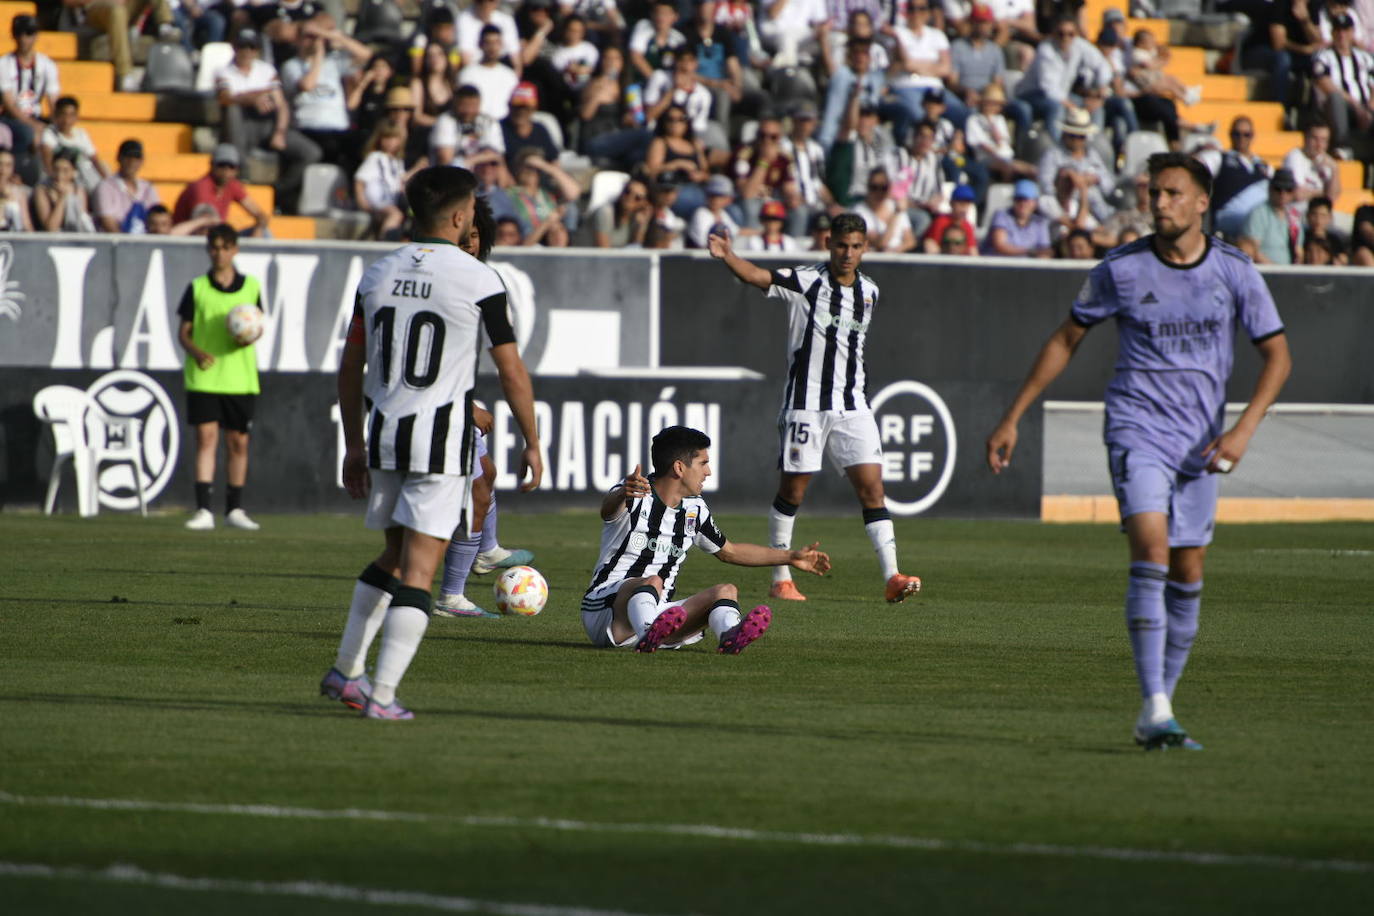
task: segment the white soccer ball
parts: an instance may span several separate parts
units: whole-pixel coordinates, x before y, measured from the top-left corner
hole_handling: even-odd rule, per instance
[[[265,315],[256,305],[246,303],[235,306],[227,315],[226,323],[229,334],[240,346],[250,345],[260,338],[265,328]]]
[[[495,601],[500,613],[507,615],[532,616],[541,612],[545,605],[548,595],[548,587],[543,575],[531,566],[516,566],[503,571],[494,584]]]

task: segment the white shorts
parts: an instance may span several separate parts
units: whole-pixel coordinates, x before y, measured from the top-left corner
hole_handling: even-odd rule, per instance
[[[633,634],[620,643],[615,641],[612,631],[615,598],[626,580],[622,579],[605,583],[586,593],[582,602],[582,620],[586,633],[595,648],[633,648],[639,641],[639,635]],[[659,648],[676,649],[699,642],[705,633],[697,633],[678,643],[664,644]],[[671,604],[660,599],[656,610],[660,613]]]
[[[441,539],[451,539],[460,523],[471,517],[471,478],[466,476],[418,473],[371,469],[371,484],[366,513],[366,524],[369,529],[380,530],[400,526]]]
[[[837,410],[821,411],[788,409],[781,412],[778,420],[780,440],[779,468],[788,473],[813,473],[822,470],[825,455],[840,472],[856,464],[881,464],[883,460],[879,430],[870,410],[854,411]]]

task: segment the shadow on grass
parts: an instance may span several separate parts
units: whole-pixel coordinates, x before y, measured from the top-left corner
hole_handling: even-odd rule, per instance
[[[120,595],[118,601],[100,597],[82,598],[44,598],[12,597],[0,595],[0,604],[29,604],[60,605],[130,607],[162,607],[188,610],[281,611],[285,612],[316,611],[331,611],[339,609],[337,605],[299,605],[283,606],[243,602],[232,599],[216,603],[181,601],[150,601]]]
[[[702,721],[590,715],[578,715],[432,707],[422,707],[416,714],[426,719],[439,717],[502,722],[535,723],[694,732],[800,739],[804,740],[873,741],[888,744],[925,745],[980,745],[1024,748],[1029,752],[1045,747],[1022,736],[975,735],[938,732],[895,732],[889,729],[857,729],[850,731],[807,730],[756,723]],[[79,694],[34,693],[0,696],[0,704],[49,703],[68,705],[111,706],[149,710],[195,712],[228,709],[257,711],[279,715],[318,718],[359,717],[336,702],[293,703],[197,698],[156,698]],[[1055,750],[1103,755],[1139,754],[1140,750],[1089,744],[1058,743]]]
[[[112,575],[167,576],[183,577],[189,575],[204,577],[217,575],[238,578],[242,576],[241,572],[229,570],[219,573],[201,568],[177,570],[161,570],[118,568],[89,568],[87,572],[107,573]],[[290,572],[274,572],[257,570],[250,575],[253,579],[266,578],[297,580],[316,580],[332,582],[351,582],[356,580],[356,575],[337,574],[333,575]]]

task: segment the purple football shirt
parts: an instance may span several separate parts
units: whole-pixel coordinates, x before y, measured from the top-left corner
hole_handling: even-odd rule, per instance
[[[1074,321],[1087,328],[1113,316],[1117,321],[1118,345],[1115,376],[1106,389],[1105,443],[1156,457],[1181,474],[1198,475],[1205,471],[1204,447],[1224,430],[1225,385],[1233,366],[1235,333],[1241,327],[1255,344],[1284,330],[1268,287],[1249,258],[1233,246],[1212,238],[1199,262],[1184,266],[1167,263],[1154,252],[1151,235],[1112,250],[1090,273],[1070,312]]]

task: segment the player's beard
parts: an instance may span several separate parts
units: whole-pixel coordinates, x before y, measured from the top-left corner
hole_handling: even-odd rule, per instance
[[[1154,230],[1156,235],[1162,240],[1169,243],[1174,243],[1187,231],[1187,227],[1180,228],[1178,223],[1174,220],[1166,217],[1167,222],[1161,223],[1160,216],[1155,217],[1155,225]]]

